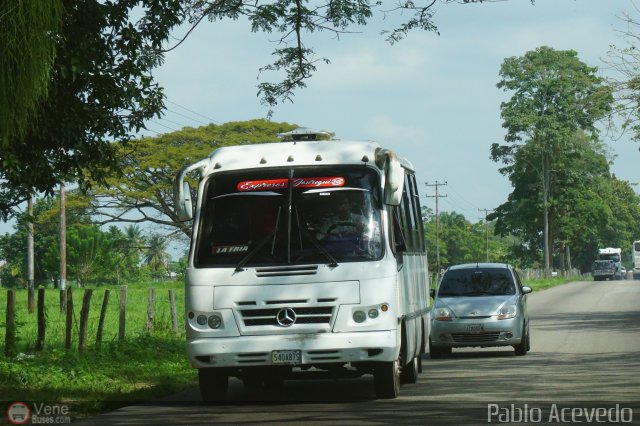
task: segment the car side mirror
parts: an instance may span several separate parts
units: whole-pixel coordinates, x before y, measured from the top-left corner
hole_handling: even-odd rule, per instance
[[[431,298],[435,298],[436,291],[435,290],[435,289],[430,288],[429,290],[429,294]]]
[[[523,294],[527,294],[532,293],[533,289],[532,288],[527,286],[523,286],[522,288],[522,292]]]

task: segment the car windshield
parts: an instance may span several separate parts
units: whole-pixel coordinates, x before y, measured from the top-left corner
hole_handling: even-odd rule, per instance
[[[458,297],[512,295],[516,293],[515,285],[509,270],[505,268],[475,268],[473,269],[458,269],[448,270],[444,275],[440,284],[438,295],[440,297]]]
[[[291,264],[320,263],[336,264],[340,262],[363,261],[378,259],[382,256],[382,239],[380,225],[380,210],[381,206],[377,172],[361,165],[325,167],[246,171],[215,175],[207,182],[197,240],[195,262],[197,267],[214,267],[273,266]]]

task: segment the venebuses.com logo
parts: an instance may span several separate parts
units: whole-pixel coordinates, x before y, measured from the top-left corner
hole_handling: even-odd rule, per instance
[[[19,425],[26,424],[71,424],[70,410],[68,406],[64,404],[49,404],[42,402],[34,402],[30,405],[24,402],[16,402],[10,404],[7,409],[6,414],[9,424]]]

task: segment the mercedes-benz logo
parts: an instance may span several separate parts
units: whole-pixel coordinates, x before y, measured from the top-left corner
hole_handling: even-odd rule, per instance
[[[277,312],[276,319],[278,324],[283,327],[289,327],[295,323],[297,316],[295,312],[292,308],[284,308]]]

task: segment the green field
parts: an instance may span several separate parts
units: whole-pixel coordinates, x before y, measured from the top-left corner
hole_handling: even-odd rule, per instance
[[[0,290],[0,401],[52,401],[68,403],[76,413],[93,413],[106,408],[149,399],[176,392],[194,383],[197,372],[189,366],[186,356],[184,340],[184,292],[182,282],[136,284],[127,286],[126,339],[118,342],[120,287],[93,287],[85,350],[78,352],[78,331],[84,289],[73,288],[74,303],[73,340],[72,350],[65,350],[65,329],[66,315],[59,310],[59,289],[46,289],[45,308],[47,323],[44,351],[34,350],[37,334],[37,318],[35,313],[29,314],[27,308],[27,291],[21,290],[16,291],[17,355],[10,358],[4,356],[5,345],[7,289]],[[108,310],[106,315],[102,342],[96,345],[96,333],[104,292],[107,288],[111,290]],[[153,331],[146,330],[149,286],[155,289],[155,317]],[[179,332],[174,333],[171,324],[168,291],[174,288]]]

